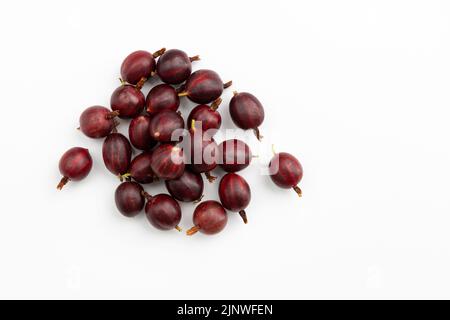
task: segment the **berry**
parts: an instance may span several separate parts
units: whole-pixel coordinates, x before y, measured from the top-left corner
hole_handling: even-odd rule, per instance
[[[192,101],[199,104],[206,104],[211,102],[215,100],[221,96],[223,89],[228,87],[231,85],[231,81],[225,84],[222,81],[218,74],[214,71],[205,69],[200,69],[191,74],[186,83],[183,92],[179,93],[179,96],[186,96]]]
[[[115,202],[118,209],[124,216],[129,217],[133,217],[140,213],[144,207],[145,201],[143,195],[142,196],[143,189],[138,183],[134,182],[127,181],[122,183],[116,188],[115,195]]]
[[[219,152],[219,156],[218,158],[220,161],[219,165],[227,172],[236,172],[242,170],[247,167],[250,163],[252,159],[252,154],[250,149],[248,145],[244,142],[240,140],[236,139],[232,139],[224,141],[220,144],[218,148]]]
[[[152,88],[149,92],[146,99],[145,105],[148,113],[155,113],[159,111],[167,109],[175,111],[177,110],[180,104],[180,100],[176,91],[172,86],[165,84],[161,84]]]
[[[160,142],[164,142],[179,141],[183,132],[180,130],[175,132],[175,130],[184,128],[184,121],[180,114],[174,111],[170,110],[164,110],[157,113],[151,118],[149,128],[149,132],[153,140]],[[173,138],[171,134],[175,134]]]
[[[240,215],[245,223],[247,223],[247,217],[246,213],[244,209],[247,207],[250,202],[251,196],[251,191],[249,186],[245,179],[239,175],[234,173],[227,173],[221,180],[219,186],[219,194],[220,200],[223,206],[227,209],[234,212],[239,212]]]
[[[118,111],[121,118],[133,118],[137,116],[142,112],[145,102],[145,98],[141,91],[137,88],[133,86],[129,85],[122,85],[115,90],[112,95],[110,101],[112,111]]]
[[[225,210],[219,202],[210,200],[201,203],[196,207],[194,211],[193,218],[194,227],[193,227],[187,231],[187,235],[192,235],[199,231],[205,234],[211,235],[218,233],[223,230],[227,223],[228,218]]]
[[[146,151],[134,157],[131,162],[128,174],[122,176],[126,178],[128,176],[132,178],[139,183],[144,184],[151,183],[155,180],[155,176],[151,168],[151,161],[152,151]]]
[[[180,201],[189,202],[197,202],[201,200],[203,196],[204,185],[203,180],[200,174],[185,170],[183,174],[179,178],[171,180],[166,180],[165,183],[167,189],[172,196],[176,199]]]
[[[162,144],[154,148],[151,159],[151,168],[155,175],[159,178],[167,180],[179,178],[183,173],[185,169],[185,165],[184,156],[183,152],[181,148],[170,144]]]
[[[193,128],[200,129],[204,132],[211,130],[217,130],[220,128],[222,120],[220,114],[217,109],[222,101],[222,99],[218,98],[209,106],[204,104],[196,106],[197,107],[193,108],[188,117],[187,122],[188,126],[192,129]],[[214,134],[210,134],[211,136]]]
[[[170,196],[166,194],[160,194],[153,196],[149,195],[149,194],[145,192],[143,193],[147,200],[145,207],[145,212],[148,219],[151,224],[156,228],[162,230],[168,230],[175,229],[181,232],[181,229],[178,225],[181,219],[182,214],[180,206],[177,201]]]
[[[258,140],[261,140],[262,136],[260,134],[258,127],[263,123],[264,119],[264,109],[261,103],[256,97],[249,93],[244,92],[240,93],[234,92],[234,95],[230,102],[229,108],[231,117],[236,126],[245,130],[249,129],[253,129]]]
[[[149,150],[155,146],[157,142],[152,139],[149,130],[151,117],[147,115],[141,115],[132,119],[130,123],[128,132],[130,141],[133,146],[138,149],[143,150]]]
[[[152,54],[149,52],[141,50],[132,53],[126,57],[121,66],[121,76],[123,80],[129,83],[134,85],[138,85],[140,89],[145,81],[151,76],[155,69],[156,65],[155,59],[163,53],[164,53],[165,49],[164,48]]]
[[[77,181],[81,180],[86,177],[89,173],[92,167],[93,162],[88,149],[83,148],[79,147],[75,147],[66,151],[61,158],[59,162],[59,170],[63,177],[57,187],[60,191],[66,183],[70,180]]]
[[[158,60],[156,68],[158,75],[163,82],[170,84],[179,84],[187,80],[190,75],[192,70],[192,66],[191,62],[194,61],[199,60],[199,56],[190,57],[183,51],[176,49],[171,49],[163,53]]]
[[[107,136],[115,128],[116,124],[114,118],[120,113],[117,111],[113,112],[105,107],[99,106],[92,106],[83,111],[81,115],[79,120],[80,124],[80,130],[87,136],[91,138],[102,138]]]
[[[131,160],[131,153],[132,151],[131,146],[127,138],[123,135],[119,133],[111,133],[105,140],[103,144],[102,152],[103,158],[105,165],[109,171],[116,175],[121,175],[127,173]]]
[[[301,180],[303,176],[303,169],[299,161],[292,155],[288,153],[282,152],[275,154],[269,164],[269,173],[272,180],[279,187],[288,189],[292,187],[301,198],[302,195],[302,191],[297,185]]]

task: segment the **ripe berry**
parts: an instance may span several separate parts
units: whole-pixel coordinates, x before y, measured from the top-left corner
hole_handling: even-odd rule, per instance
[[[217,164],[218,151],[218,147],[214,139],[198,131],[194,130],[190,132],[190,148],[189,150],[190,164],[189,166],[193,172],[200,173],[204,173],[207,178],[209,182],[213,182],[217,177],[212,176],[210,172],[216,168]]]
[[[99,106],[92,106],[83,111],[81,115],[79,120],[80,124],[80,130],[87,136],[91,138],[102,138],[107,136],[115,128],[116,124],[114,118],[120,114],[117,110],[113,112],[105,107]]]
[[[128,132],[130,141],[133,146],[138,149],[143,150],[149,150],[155,146],[157,142],[152,139],[149,130],[150,123],[151,117],[147,115],[141,115],[132,119],[130,123]]]
[[[158,75],[163,82],[170,84],[179,84],[187,80],[190,75],[192,70],[192,66],[191,62],[194,61],[199,60],[199,56],[190,57],[183,51],[176,49],[171,49],[163,53],[158,60],[156,68]]]
[[[147,202],[145,206],[145,212],[148,219],[151,224],[156,228],[162,230],[168,230],[175,229],[181,232],[181,229],[178,225],[181,219],[182,214],[180,206],[177,201],[170,196],[166,194],[160,194],[152,196],[145,192],[144,191],[143,195],[147,198]]]
[[[118,209],[124,216],[129,217],[133,217],[140,213],[144,207],[145,201],[143,195],[142,196],[143,189],[138,183],[134,182],[127,181],[122,183],[116,188],[115,195],[115,202]]]
[[[231,139],[223,142],[218,146],[219,154],[218,160],[220,160],[219,165],[227,172],[236,172],[242,170],[247,167],[250,163],[252,159],[252,154],[250,149],[248,145],[244,142],[240,140],[236,139]]]
[[[225,210],[219,202],[210,200],[201,203],[196,207],[194,211],[193,218],[194,227],[193,227],[187,231],[187,235],[192,235],[199,231],[205,234],[211,235],[219,232],[223,230],[227,223],[228,218]]]
[[[134,157],[131,162],[128,174],[123,175],[126,179],[128,176],[132,178],[139,183],[143,184],[152,183],[156,178],[151,168],[151,161],[152,151],[146,151]]]
[[[86,177],[89,173],[92,167],[93,162],[88,149],[83,148],[79,147],[75,147],[66,151],[61,158],[59,162],[59,170],[63,177],[57,187],[60,191],[66,183],[70,180],[77,181],[81,180]]]
[[[214,71],[205,69],[200,69],[191,74],[187,81],[183,92],[179,93],[179,96],[186,96],[192,101],[196,103],[202,104],[206,104],[211,102],[215,100],[220,97],[222,93],[224,88],[231,86],[231,81],[224,84],[218,74]]]
[[[151,136],[153,140],[160,142],[164,142],[179,141],[182,135],[174,135],[172,138],[172,133],[183,133],[179,131],[175,132],[175,130],[184,128],[184,121],[180,114],[174,111],[170,110],[163,110],[153,115],[150,121],[149,130]]]
[[[105,140],[103,144],[102,152],[103,158],[105,165],[109,171],[116,175],[121,175],[127,173],[131,160],[131,153],[132,151],[131,146],[127,138],[123,135],[119,133],[111,133]]]
[[[245,223],[247,223],[247,217],[246,213],[244,209],[247,207],[250,202],[251,196],[251,191],[249,186],[245,179],[239,175],[234,173],[227,173],[221,180],[219,186],[219,194],[220,200],[223,206],[227,209],[234,212],[239,212],[240,215]]]
[[[166,180],[165,183],[167,189],[172,196],[176,199],[180,201],[189,202],[196,202],[200,201],[203,196],[204,185],[203,180],[200,174],[185,170],[183,174],[179,178],[171,180]]]
[[[155,113],[159,111],[167,109],[175,111],[177,110],[180,104],[180,100],[176,91],[172,86],[165,84],[161,84],[152,88],[149,92],[146,99],[145,105],[148,113]]]
[[[222,99],[218,98],[209,106],[204,104],[196,106],[197,107],[193,108],[188,117],[187,122],[188,126],[192,128],[200,129],[205,132],[211,129],[216,130],[220,128],[222,120],[221,121],[221,116],[217,109],[222,101]],[[211,136],[214,134],[210,134]]]
[[[236,126],[245,130],[249,129],[253,129],[258,140],[261,140],[262,136],[261,136],[258,128],[262,123],[264,119],[264,109],[261,103],[256,97],[249,93],[244,92],[240,93],[234,92],[234,95],[230,102],[230,114],[232,119]]]
[[[269,173],[272,180],[276,185],[282,188],[293,188],[300,197],[302,196],[302,191],[297,185],[301,180],[303,176],[303,169],[299,161],[292,155],[288,153],[282,152],[275,154],[269,164]]]
[[[183,174],[185,167],[184,155],[182,149],[178,147],[171,144],[161,144],[154,148],[152,152],[151,163],[151,168],[157,177],[166,180],[175,179],[179,177]]]
[[[133,118],[137,116],[142,112],[145,102],[145,98],[141,91],[137,88],[133,86],[129,85],[122,85],[115,90],[112,95],[110,101],[112,111],[118,111],[121,118]]]
[[[132,53],[126,57],[121,66],[121,76],[123,80],[131,84],[140,86],[138,88],[142,87],[143,83],[151,76],[155,69],[156,65],[155,59],[163,53],[164,53],[165,49],[163,48],[153,54],[149,52],[141,50]]]

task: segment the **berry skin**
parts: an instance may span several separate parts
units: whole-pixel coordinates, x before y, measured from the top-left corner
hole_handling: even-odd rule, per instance
[[[192,101],[199,104],[205,104],[210,103],[220,97],[224,88],[230,87],[231,82],[224,84],[218,74],[214,71],[205,69],[200,69],[191,74],[187,81],[183,92],[179,93],[179,96],[186,96]]]
[[[288,189],[292,187],[301,198],[302,195],[302,191],[297,185],[301,180],[303,176],[303,169],[299,161],[292,155],[288,153],[282,152],[275,154],[269,164],[269,173],[272,180],[279,187]]]
[[[264,109],[262,105],[258,99],[253,95],[249,93],[245,92],[238,93],[234,91],[234,95],[230,102],[229,108],[231,117],[236,126],[245,130],[249,129],[253,129],[258,140],[261,140],[262,137],[259,132],[259,126],[263,123],[265,114],[264,113]]]
[[[202,202],[196,207],[194,211],[193,218],[194,227],[193,227],[187,231],[187,235],[192,235],[199,231],[205,234],[212,235],[218,233],[224,229],[227,223],[228,219],[226,212],[222,205],[216,201],[209,200]]]
[[[183,174],[179,178],[171,180],[166,180],[165,183],[167,189],[172,196],[176,199],[180,201],[187,202],[197,202],[201,200],[203,196],[204,185],[202,177],[199,173],[195,173],[188,170],[185,170]]]
[[[91,138],[102,138],[108,136],[115,127],[115,123],[114,118],[120,113],[116,112],[113,112],[105,107],[99,106],[92,106],[83,111],[83,112],[80,116],[79,123],[80,121],[80,130],[87,136]]]
[[[152,151],[145,151],[134,158],[131,162],[129,170],[129,174],[126,174],[125,177],[129,175],[132,178],[137,182],[143,184],[152,183],[156,178],[151,168],[151,161]]]
[[[222,100],[221,98],[217,98],[210,106],[203,104],[199,105],[192,109],[189,115],[187,120],[187,124],[190,129],[200,129],[205,133],[209,130],[217,130],[220,128],[222,121],[220,113],[217,110]],[[208,135],[213,136],[213,133]]]
[[[105,140],[103,144],[102,153],[104,162],[107,169],[115,175],[122,175],[128,172],[128,169],[130,165],[132,148],[127,138],[123,135],[119,133],[111,133]]]
[[[181,232],[181,229],[178,225],[181,219],[182,215],[181,208],[177,201],[170,196],[166,194],[160,194],[153,196],[149,195],[148,193],[144,192],[147,202],[145,206],[145,211],[148,221],[156,228],[162,230],[170,230],[175,229]]]
[[[127,181],[122,183],[116,188],[115,195],[115,202],[118,209],[121,214],[127,217],[133,217],[137,215],[141,212],[143,208],[145,203],[144,196],[142,195],[143,189],[138,183],[134,182]]]
[[[153,116],[150,122],[149,128],[149,132],[151,136],[154,141],[162,142],[166,142],[179,141],[182,136],[176,136],[172,137],[172,134],[177,132],[181,134],[182,132],[175,130],[184,128],[184,121],[180,114],[174,111],[170,110],[164,110],[157,113]]]
[[[252,154],[250,149],[248,145],[244,142],[240,140],[236,139],[231,139],[223,142],[218,146],[219,154],[218,160],[220,160],[219,164],[225,172],[237,172],[242,170],[249,166],[251,162],[252,158]]]
[[[158,112],[162,110],[167,110],[177,111],[180,104],[180,100],[176,91],[172,86],[165,84],[161,84],[152,88],[149,92],[147,96],[145,104],[147,112],[151,114]]]
[[[91,170],[93,162],[88,149],[83,148],[79,147],[75,147],[66,151],[61,158],[59,162],[59,170],[63,177],[57,187],[60,191],[66,183],[70,180],[74,181],[78,181],[84,179],[88,175]]]
[[[115,90],[112,95],[110,101],[112,111],[118,111],[119,117],[124,118],[133,118],[139,115],[142,111],[144,107],[145,102],[145,98],[141,91],[137,88],[133,86],[129,85],[122,85]]]
[[[152,139],[149,130],[151,117],[147,115],[140,115],[131,120],[128,131],[131,144],[136,148],[142,150],[150,150],[155,146],[157,142]]]
[[[183,152],[181,148],[170,144],[162,144],[155,147],[152,152],[151,163],[151,168],[154,173],[158,178],[166,180],[176,179],[180,177],[183,173],[185,169],[185,165],[184,156]]]
[[[180,84],[188,79],[191,73],[192,69],[192,61],[200,60],[198,56],[192,57],[191,58],[183,51],[176,49],[171,49],[165,52],[158,60],[156,68],[158,75],[163,82],[170,84]]]
[[[121,76],[124,81],[133,85],[139,85],[140,88],[146,80],[150,78],[155,69],[156,65],[155,58],[164,53],[165,49],[164,48],[152,54],[149,52],[141,50],[133,52],[125,58],[121,66]]]
[[[227,209],[234,212],[239,212],[240,215],[245,223],[247,223],[247,217],[246,213],[244,209],[249,205],[251,198],[251,191],[249,186],[245,179],[239,175],[234,173],[227,173],[221,180],[219,186],[219,194],[220,200],[223,206]]]

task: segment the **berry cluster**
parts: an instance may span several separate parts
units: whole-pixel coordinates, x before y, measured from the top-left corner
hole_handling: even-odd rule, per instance
[[[114,192],[117,209],[125,216],[134,217],[144,209],[149,222],[155,227],[162,230],[180,229],[179,224],[182,213],[178,201],[199,203],[193,213],[193,227],[186,232],[189,236],[199,231],[206,234],[219,233],[227,225],[227,210],[239,213],[246,224],[248,219],[245,210],[251,199],[251,188],[244,178],[236,173],[249,165],[253,157],[249,145],[238,139],[226,140],[218,145],[212,136],[220,129],[222,120],[218,108],[222,101],[221,97],[223,90],[231,86],[231,82],[224,83],[215,71],[203,69],[192,72],[192,61],[200,60],[198,56],[190,57],[183,51],[175,49],[169,50],[162,49],[152,54],[146,51],[136,51],[127,56],[121,66],[121,85],[112,94],[110,103],[111,109],[101,106],[88,107],[80,116],[80,130],[87,136],[95,139],[104,138],[102,153],[105,167],[120,179],[121,183]],[[252,129],[259,141],[262,137],[258,129],[264,119],[264,107],[254,95],[244,92],[235,92],[228,106],[231,117],[236,126],[245,130]],[[297,186],[303,175],[303,169],[299,161],[290,153],[275,153],[269,164],[269,174],[275,184],[283,188],[293,188],[301,197],[301,189]],[[59,169],[63,177],[58,185],[59,190],[69,181],[79,181],[88,175],[92,167],[92,159],[87,148],[75,147],[64,153],[59,163]],[[211,184],[216,179],[210,172],[218,166],[226,172],[220,182],[218,189],[220,201],[202,201],[204,185],[202,172]],[[149,195],[141,185],[150,183],[163,179],[169,194]],[[185,128],[185,121],[178,109],[183,96],[198,104],[189,114]],[[158,76],[163,83],[153,87],[145,98],[141,90],[147,79]],[[131,119],[127,137],[117,132],[118,118]],[[143,151],[132,159],[133,148]]]

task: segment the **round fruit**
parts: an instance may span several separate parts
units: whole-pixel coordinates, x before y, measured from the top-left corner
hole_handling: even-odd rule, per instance
[[[170,194],[176,199],[180,201],[189,202],[193,202],[200,201],[203,196],[203,192],[204,188],[203,180],[200,174],[185,170],[183,174],[179,178],[171,180],[166,180],[165,184]]]
[[[190,57],[183,51],[176,49],[172,49],[165,51],[158,60],[156,68],[158,75],[163,82],[170,84],[179,84],[187,80],[190,75],[192,70],[192,66],[191,62],[194,61],[199,60],[199,56]]]
[[[222,99],[218,98],[209,106],[204,104],[196,106],[190,113],[188,117],[187,122],[188,127],[192,129],[193,127],[198,130],[200,129],[204,132],[211,130],[217,130],[220,128],[222,120],[221,121],[221,116],[217,109],[222,101]],[[213,133],[208,135],[212,136],[216,132],[211,132]]]
[[[222,81],[218,74],[214,71],[205,69],[200,69],[191,74],[187,81],[183,92],[179,93],[179,96],[186,96],[192,101],[196,103],[202,104],[206,104],[211,102],[215,100],[221,96],[223,89],[228,87],[231,85],[231,81],[225,84]]]
[[[234,92],[234,95],[230,102],[230,114],[232,119],[236,126],[245,130],[249,129],[253,129],[258,140],[261,140],[262,136],[260,134],[258,127],[263,123],[264,119],[264,109],[262,105],[258,99],[253,95],[249,93],[244,92],[240,93]]]
[[[144,192],[144,196],[147,198],[147,202],[145,206],[145,212],[148,219],[151,224],[156,228],[162,230],[168,230],[175,229],[181,232],[181,229],[178,225],[181,219],[182,214],[180,206],[177,201],[170,196],[166,194],[160,194],[153,196],[149,195],[148,193]]]
[[[239,175],[234,173],[227,173],[221,180],[219,186],[219,194],[220,200],[223,206],[227,209],[234,212],[239,212],[240,215],[245,223],[247,223],[247,217],[246,213],[244,209],[247,207],[250,202],[251,196],[251,191],[249,186],[245,179]]]
[[[197,173],[204,173],[207,178],[209,182],[213,182],[216,178],[209,173],[216,168],[217,164],[218,150],[218,146],[213,138],[209,138],[205,135],[200,132],[194,131],[190,133],[190,166],[191,170]]]
[[[151,168],[157,177],[166,180],[175,179],[181,176],[185,169],[185,164],[183,152],[181,148],[170,144],[161,144],[154,149],[152,154],[151,161]]]
[[[303,169],[299,161],[292,155],[288,153],[282,152],[274,155],[272,159],[269,164],[269,173],[272,180],[276,185],[282,188],[293,188],[300,197],[302,195],[302,191],[297,185],[301,180],[303,176]]]
[[[145,106],[146,104],[146,109],[148,113],[155,113],[162,110],[171,110],[176,111],[180,104],[180,100],[176,91],[172,86],[165,84],[161,84],[152,88],[149,92],[146,99]]]
[[[110,134],[113,129],[116,125],[114,119],[120,113],[116,111],[114,112],[104,107],[100,106],[93,106],[86,109],[81,115],[79,120],[80,124],[80,130],[87,136],[91,138],[101,138],[105,137]]]
[[[134,157],[131,162],[129,170],[129,176],[139,183],[146,184],[151,183],[155,180],[155,176],[151,168],[151,161],[152,151],[146,151]]]
[[[103,158],[105,165],[109,171],[116,175],[121,175],[127,173],[131,160],[131,153],[132,151],[131,146],[127,138],[123,135],[119,133],[111,133],[105,140],[103,144],[102,152]]]
[[[118,209],[124,216],[129,217],[133,217],[140,213],[144,207],[145,201],[143,195],[142,196],[143,188],[139,184],[135,182],[131,182],[127,181],[122,183],[116,188],[115,195],[115,202]]]
[[[242,170],[247,167],[250,163],[252,159],[252,154],[250,149],[248,145],[242,141],[237,139],[232,139],[224,141],[220,144],[218,148],[219,152],[219,165],[227,172],[236,172]]]
[[[153,54],[149,52],[141,50],[132,53],[126,57],[121,66],[121,76],[123,80],[131,84],[136,85],[142,86],[145,81],[151,76],[155,69],[156,65],[155,58],[159,56],[166,50],[163,48]]]
[[[183,132],[182,130],[176,131],[178,129],[184,129],[184,121],[180,114],[174,111],[170,110],[164,110],[155,114],[150,121],[149,132],[153,140],[160,142],[166,142],[179,141]],[[172,138],[172,133],[174,135]]]
[[[88,149],[83,148],[79,147],[74,147],[65,152],[61,158],[59,162],[59,170],[63,177],[57,187],[60,191],[66,183],[70,180],[77,181],[81,180],[86,177],[89,173],[92,167],[93,162]]]
[[[157,142],[152,139],[149,130],[151,117],[147,115],[140,115],[131,120],[128,131],[131,144],[136,148],[142,150],[149,150],[155,146]]]
[[[193,218],[194,227],[193,227],[187,231],[187,235],[192,235],[199,231],[205,234],[211,235],[219,232],[223,230],[227,223],[228,218],[225,210],[219,202],[210,200],[201,203],[196,207],[194,211]]]
[[[121,118],[132,118],[138,116],[142,112],[145,102],[145,98],[141,91],[137,88],[133,86],[129,85],[122,85],[115,90],[112,95],[110,101],[112,111],[118,111]]]

